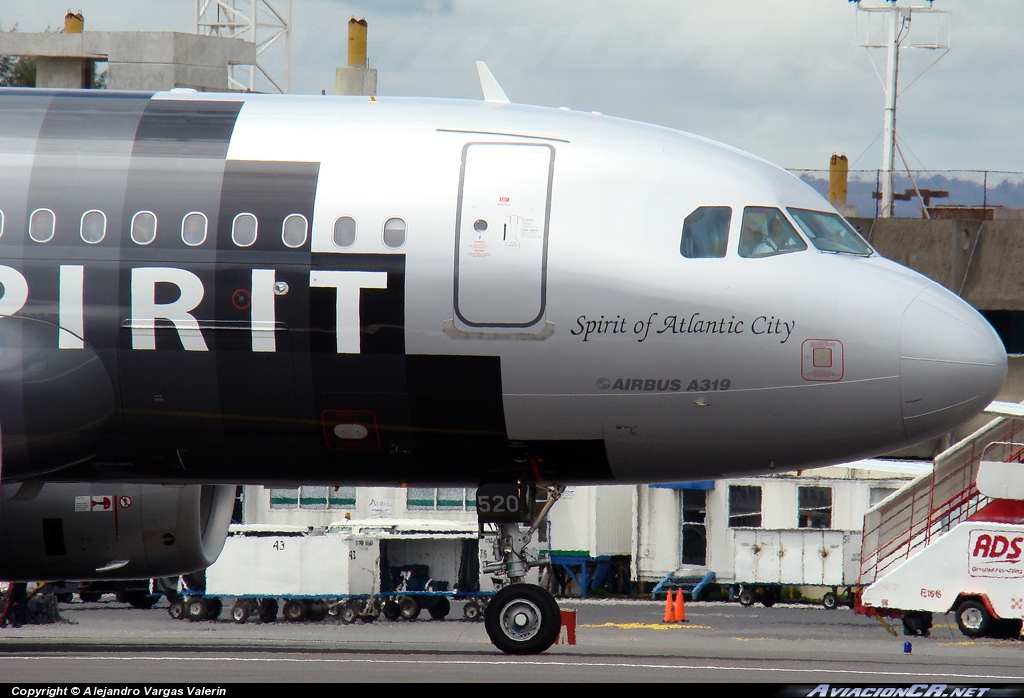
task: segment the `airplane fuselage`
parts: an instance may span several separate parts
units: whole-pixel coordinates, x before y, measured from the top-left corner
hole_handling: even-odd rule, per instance
[[[887,452],[947,431],[984,408],[1001,386],[1007,363],[999,340],[977,312],[936,284],[876,255],[826,252],[811,244],[789,254],[742,256],[740,225],[749,208],[835,212],[820,196],[788,173],[743,153],[669,129],[560,110],[433,100],[33,91],[0,91],[0,421],[4,480],[46,475],[47,479],[227,483],[463,483],[525,479],[570,482],[654,482],[819,465]],[[732,212],[722,256],[684,257],[680,235],[686,218],[704,206]]]

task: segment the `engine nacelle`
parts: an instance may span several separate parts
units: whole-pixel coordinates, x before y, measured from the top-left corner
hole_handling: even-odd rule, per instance
[[[41,483],[31,482],[0,485],[0,581],[22,581],[132,579],[174,576],[204,569],[214,562],[222,550],[232,515],[235,487],[224,485],[149,485],[105,483]]]

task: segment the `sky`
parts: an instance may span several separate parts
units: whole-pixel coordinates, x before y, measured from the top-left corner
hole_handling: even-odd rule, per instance
[[[368,21],[369,65],[378,70],[378,94],[480,99],[475,60],[485,61],[512,102],[585,110],[672,127],[733,145],[788,168],[827,169],[832,152],[847,154],[852,169],[875,169],[881,165],[884,95],[885,51],[857,45],[881,34],[878,15],[859,11],[847,0],[444,0],[292,0],[292,93],[333,93],[335,68],[347,64],[347,21],[354,16]],[[905,49],[901,52],[897,131],[905,159],[912,169],[1024,171],[1024,10],[1020,0],[935,0],[931,7],[948,14],[914,13],[909,41],[948,40],[950,50]],[[60,27],[69,8],[84,13],[86,30],[194,31],[195,0],[78,0],[72,8],[63,0],[0,0],[0,27],[28,32]],[[271,71],[283,75],[283,58],[267,50]],[[925,0],[899,0],[899,6],[926,6]],[[862,0],[865,6],[886,5],[885,0]],[[286,0],[269,0],[278,9],[288,6]]]

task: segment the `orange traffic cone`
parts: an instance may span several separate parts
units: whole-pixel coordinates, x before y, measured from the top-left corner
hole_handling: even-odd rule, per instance
[[[674,622],[675,620],[673,608],[673,602],[672,591],[668,590],[666,597],[666,601],[665,614],[663,622]]]
[[[676,599],[674,619],[677,622],[686,622],[684,600],[682,589],[678,589]]]

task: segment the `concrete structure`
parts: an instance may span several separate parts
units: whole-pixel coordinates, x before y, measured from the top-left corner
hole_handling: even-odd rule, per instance
[[[78,33],[38,33],[0,32],[0,55],[33,57],[37,62],[37,87],[60,88],[92,87],[92,63],[107,61],[107,88],[114,90],[162,90],[177,87],[193,88],[202,91],[225,91],[229,89],[228,67],[237,64],[253,64],[256,60],[255,44],[238,39],[214,37],[174,32],[85,32]]]
[[[336,69],[335,84],[335,92],[339,95],[356,95],[375,96],[377,89],[377,70],[368,68],[367,47],[367,24],[365,19],[357,20],[353,17],[348,24],[348,67]]]

